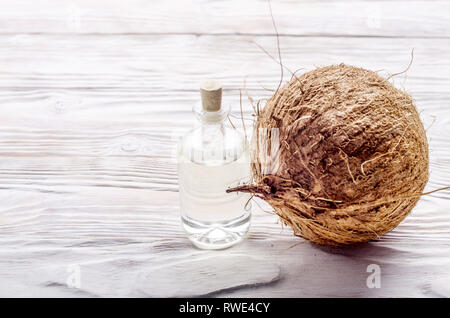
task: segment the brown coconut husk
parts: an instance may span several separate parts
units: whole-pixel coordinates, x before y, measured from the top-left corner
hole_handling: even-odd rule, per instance
[[[283,221],[294,230],[295,235],[319,244],[334,245],[343,245],[366,241],[377,238],[396,227],[410,212],[421,196],[428,179],[428,144],[424,128],[412,99],[407,93],[396,88],[386,79],[369,70],[341,64],[319,68],[298,77],[293,76],[292,80],[277,90],[257,116],[251,147],[254,183],[228,190],[248,192],[268,202]]]

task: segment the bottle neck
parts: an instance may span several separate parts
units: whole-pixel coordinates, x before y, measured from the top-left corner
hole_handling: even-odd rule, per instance
[[[206,128],[215,129],[222,127],[224,127],[225,121],[224,119],[220,118],[215,120],[211,120],[211,118],[202,118],[200,121],[201,125]]]
[[[198,121],[203,125],[224,125],[224,121],[225,121],[229,113],[229,109],[223,108],[224,107],[221,108],[217,111],[207,111],[203,109],[201,105],[196,105],[198,106],[194,106],[193,111]]]
[[[212,120],[211,121],[209,117],[206,121],[203,117],[200,123],[201,125],[201,136],[203,144],[215,143],[217,148],[223,147],[224,138],[226,131],[223,119]]]

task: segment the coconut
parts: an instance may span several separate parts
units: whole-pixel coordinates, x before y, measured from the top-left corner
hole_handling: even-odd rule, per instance
[[[268,202],[283,221],[293,229],[295,235],[319,244],[332,245],[345,245],[374,239],[393,229],[408,215],[419,199],[428,179],[428,145],[424,128],[410,94],[394,87],[388,80],[369,70],[342,64],[318,68],[299,77],[295,76],[269,99],[262,111],[258,113],[251,144],[253,183],[228,190],[248,192]]]

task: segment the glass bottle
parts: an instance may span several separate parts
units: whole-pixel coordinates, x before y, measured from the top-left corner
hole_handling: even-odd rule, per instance
[[[180,203],[182,224],[188,237],[195,246],[205,249],[220,249],[229,247],[241,241],[248,231],[250,223],[251,213],[250,194],[237,192],[226,193],[227,189],[250,181],[249,147],[245,136],[236,129],[224,126],[229,112],[221,106],[222,88],[220,83],[216,81],[205,81],[200,89],[202,100],[201,106],[194,107],[193,111],[199,121],[200,125],[192,130],[183,137],[178,146],[178,164]]]

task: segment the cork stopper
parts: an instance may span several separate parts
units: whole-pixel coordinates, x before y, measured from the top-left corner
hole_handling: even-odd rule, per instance
[[[202,104],[203,109],[208,112],[213,112],[221,110],[222,90],[222,85],[219,81],[213,80],[207,80],[201,84],[200,90],[201,94]]]

